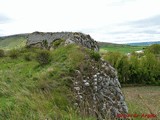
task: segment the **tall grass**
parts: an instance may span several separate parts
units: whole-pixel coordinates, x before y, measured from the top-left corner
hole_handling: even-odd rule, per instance
[[[0,102],[0,119],[7,120],[21,120],[25,119],[30,120],[46,120],[44,119],[53,120],[84,120],[82,119],[90,120],[94,120],[94,118],[84,117],[80,116],[74,107],[72,102],[72,92],[70,87],[71,81],[70,74],[72,74],[73,70],[78,67],[79,64],[84,60],[85,54],[80,47],[73,45],[68,45],[70,46],[60,47],[53,51],[48,51],[51,55],[52,61],[48,64],[44,66],[40,66],[36,59],[37,54],[43,50],[35,49],[27,49],[25,48],[17,50],[19,55],[13,59],[9,55],[9,54],[5,57],[0,58]],[[28,55],[31,55],[31,58],[24,58]]]

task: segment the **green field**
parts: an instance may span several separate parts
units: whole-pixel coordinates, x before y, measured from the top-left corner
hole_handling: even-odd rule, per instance
[[[142,50],[146,47],[144,46],[133,46],[127,45],[113,44],[110,44],[106,45],[100,47],[100,52],[104,53],[105,52],[119,52],[124,54],[129,53],[140,50]]]
[[[25,46],[26,45],[26,41],[27,41],[25,37],[26,36],[17,36],[19,35],[15,36],[3,38],[0,38],[0,49],[4,49],[7,50],[20,48]]]

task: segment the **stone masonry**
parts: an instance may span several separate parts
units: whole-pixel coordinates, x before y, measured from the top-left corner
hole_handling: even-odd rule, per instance
[[[75,97],[76,101],[75,105],[80,109],[80,113],[84,115],[88,115],[97,117],[98,120],[106,120],[115,119],[118,114],[123,114],[123,115],[128,113],[128,108],[126,104],[125,99],[121,90],[121,86],[118,80],[116,71],[110,64],[103,60],[100,60],[98,63],[94,61],[88,61],[87,69],[82,67],[81,68],[80,70],[76,70],[74,84],[73,88],[75,92]]]

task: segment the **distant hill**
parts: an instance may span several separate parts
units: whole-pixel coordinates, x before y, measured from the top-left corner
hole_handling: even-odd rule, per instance
[[[120,44],[107,42],[98,42],[98,43],[100,47],[100,48],[108,46],[126,46],[126,44]],[[129,46],[128,44],[127,46]]]
[[[6,50],[19,48],[25,46],[26,44],[27,39],[26,38],[27,34],[16,34],[18,35],[14,35],[8,36],[0,37],[0,49],[6,49]]]
[[[154,44],[160,44],[160,41],[156,41],[152,42],[146,42],[134,43],[129,43],[126,45],[137,46],[148,46]]]

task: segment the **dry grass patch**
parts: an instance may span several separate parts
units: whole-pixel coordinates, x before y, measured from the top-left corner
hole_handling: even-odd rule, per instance
[[[147,114],[156,114],[157,116],[156,120],[160,120],[160,87],[158,86],[145,86],[143,87],[128,87],[122,88],[124,94],[129,108],[129,114],[140,114],[138,115]],[[141,118],[136,118],[136,120],[144,120],[144,117],[143,119]]]

